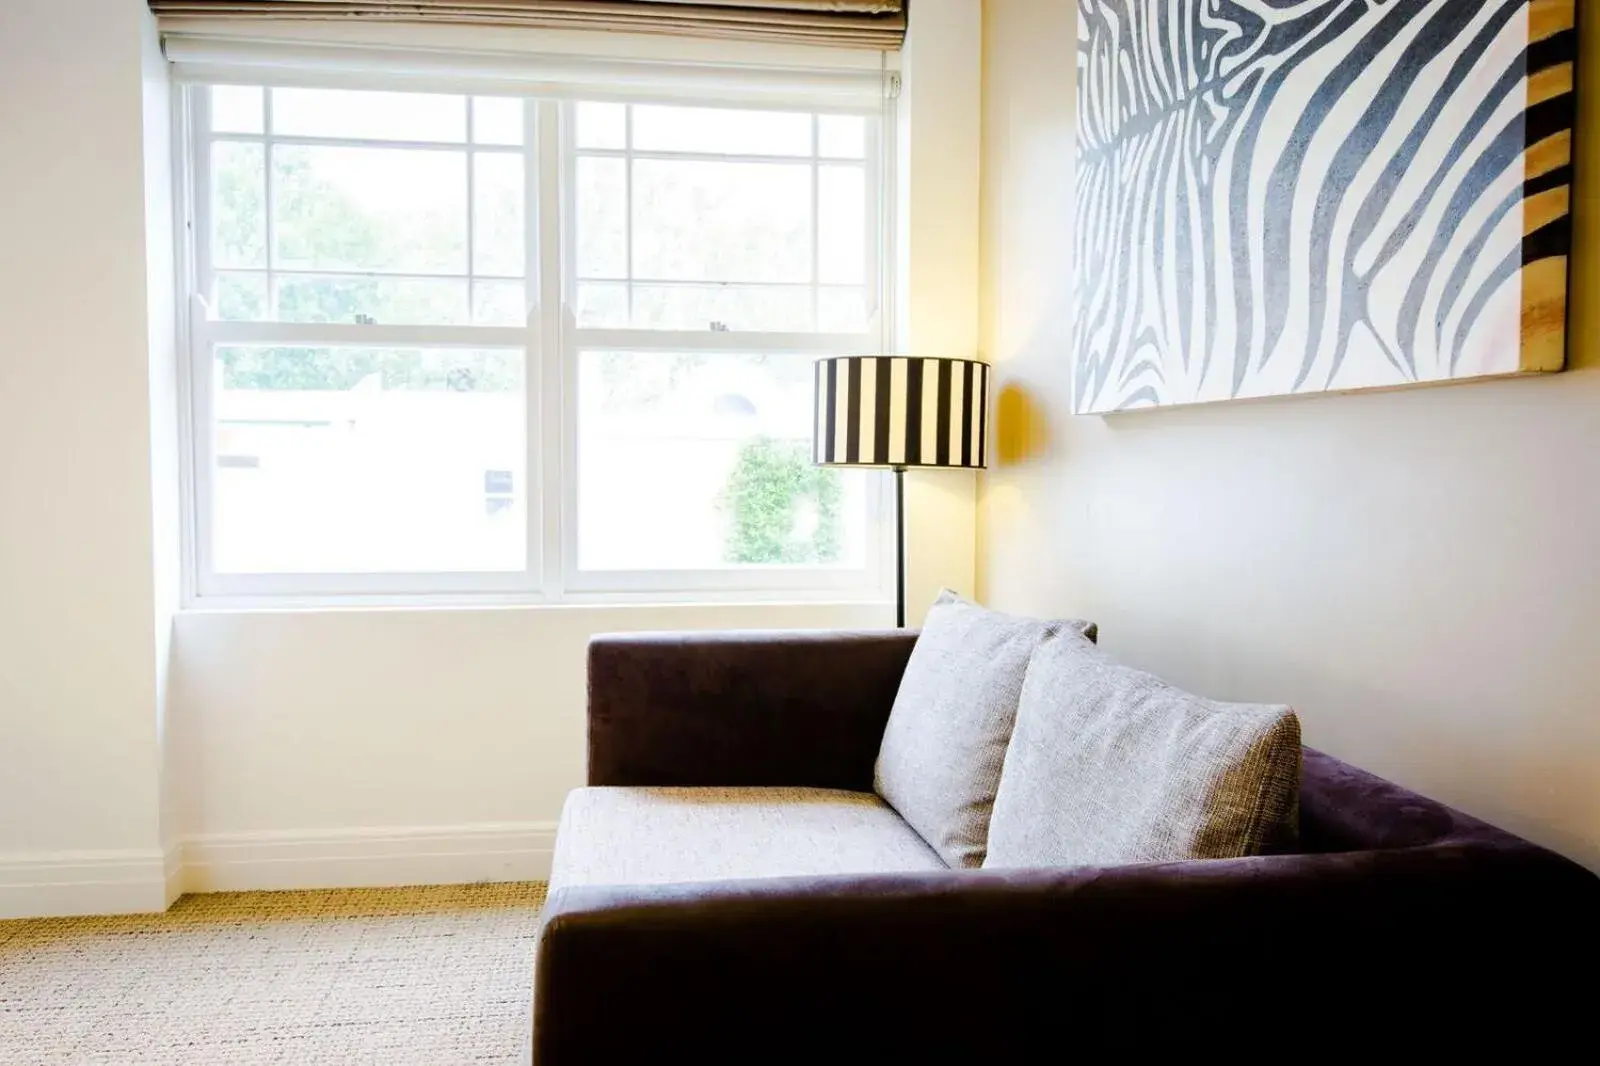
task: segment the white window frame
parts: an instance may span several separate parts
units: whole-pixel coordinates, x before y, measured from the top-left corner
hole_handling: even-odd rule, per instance
[[[564,93],[461,78],[433,79],[241,69],[234,76],[213,66],[174,94],[179,130],[179,216],[183,221],[180,292],[186,293],[189,312],[180,323],[183,376],[185,602],[193,607],[476,603],[818,601],[880,601],[891,595],[893,504],[887,476],[869,475],[864,566],[756,566],[706,570],[583,571],[577,566],[577,357],[580,350],[640,351],[733,350],[818,356],[893,352],[894,130],[892,97],[879,108],[757,91],[748,101],[700,89],[598,93],[590,86]],[[269,101],[262,135],[210,134],[208,84],[462,93],[469,98],[466,143],[431,147],[472,153],[520,149],[472,144],[470,95],[520,96],[525,100],[524,129],[527,320],[524,326],[412,326],[225,322],[212,320],[204,297],[211,280],[208,166],[212,140],[314,140],[316,144],[407,147],[411,144],[351,138],[284,138],[271,133]],[[525,352],[527,540],[525,569],[515,572],[255,574],[218,574],[213,565],[213,349],[240,343],[315,346],[515,347]],[[870,327],[864,334],[579,329],[575,319],[575,149],[572,111],[577,100],[838,113],[867,117]],[[767,159],[718,155],[719,160]],[[269,258],[272,243],[269,183]]]

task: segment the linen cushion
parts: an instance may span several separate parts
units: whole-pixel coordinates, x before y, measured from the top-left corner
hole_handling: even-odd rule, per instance
[[[550,889],[583,884],[645,884],[806,875],[892,873],[945,869],[943,862],[893,810],[873,794],[813,788],[729,788],[591,787],[570,793],[559,822]]]
[[[1092,635],[1095,627],[1085,622],[1043,621],[1004,614],[975,605],[946,590],[932,607],[911,654],[886,727],[875,769],[874,788],[951,867],[970,868],[983,865],[991,810],[1028,660],[1040,643],[1065,628]]]
[[[1079,866],[1249,856],[1290,843],[1297,825],[1301,750],[1299,722],[1290,707],[1217,702],[1191,695],[1148,674],[1119,665],[1088,641],[1064,632],[1036,650],[1027,672],[991,820],[986,867]]]

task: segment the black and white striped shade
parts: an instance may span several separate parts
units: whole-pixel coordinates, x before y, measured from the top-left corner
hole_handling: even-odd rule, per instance
[[[814,460],[822,465],[899,467],[976,468],[986,467],[987,408],[989,395],[989,365],[973,360],[932,358],[851,356],[818,360],[816,364]]]

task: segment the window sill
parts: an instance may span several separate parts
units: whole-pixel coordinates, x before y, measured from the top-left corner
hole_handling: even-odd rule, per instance
[[[748,592],[715,595],[698,592],[677,594],[569,594],[559,601],[521,596],[446,596],[272,597],[205,597],[181,607],[177,613],[186,616],[249,614],[310,614],[545,613],[553,616],[597,612],[620,615],[639,612],[734,611],[751,612],[800,609],[882,611],[890,624],[895,606],[893,598],[842,593],[797,595],[793,593],[767,596]]]

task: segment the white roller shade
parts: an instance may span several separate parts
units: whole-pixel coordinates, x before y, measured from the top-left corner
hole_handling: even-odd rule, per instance
[[[769,99],[829,109],[877,111],[892,90],[895,74],[881,66],[844,69],[758,66],[700,61],[672,61],[418,47],[406,45],[324,44],[305,39],[276,40],[240,38],[191,33],[166,33],[163,44],[175,79],[181,82],[313,85],[323,87],[387,85],[402,90],[554,95],[594,100],[639,98],[696,100],[723,99],[754,103]]]
[[[548,28],[693,35],[890,50],[899,48],[905,35],[906,17],[904,0],[520,0],[149,0],[149,7],[159,16],[194,16],[245,21],[273,19],[395,21],[526,26]]]

